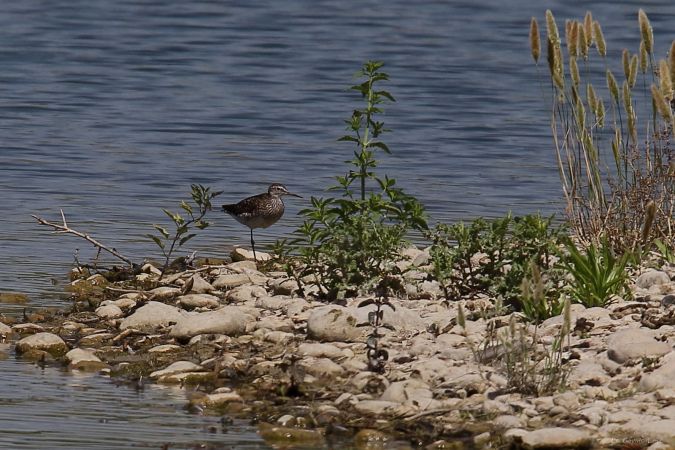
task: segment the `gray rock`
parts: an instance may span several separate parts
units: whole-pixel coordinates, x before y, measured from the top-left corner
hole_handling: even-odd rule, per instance
[[[622,426],[622,430],[640,437],[646,438],[646,440],[659,441],[671,446],[675,446],[675,420],[671,419],[666,419],[664,420],[636,421],[630,421]]]
[[[245,332],[247,323],[251,322],[255,319],[249,315],[242,312],[240,308],[233,306],[227,306],[217,310],[184,316],[179,319],[170,332],[170,336],[182,339],[189,338],[201,334],[224,334],[230,336],[236,336]]]
[[[663,297],[660,302],[662,306],[667,308],[668,307],[675,305],[675,294],[668,294]]]
[[[275,331],[270,331],[265,333],[263,337],[265,341],[270,342],[281,345],[287,345],[295,339],[295,334],[278,330],[273,330]]]
[[[323,343],[303,343],[298,346],[297,353],[302,356],[323,357],[333,359],[339,359],[345,356],[342,350],[335,346],[335,345]]]
[[[394,382],[389,385],[380,397],[380,400],[394,402],[416,406],[426,406],[433,398],[433,394],[428,384],[418,379],[412,379]]]
[[[159,370],[151,373],[149,378],[156,379],[170,375],[179,374],[177,373],[194,372],[202,371],[205,369],[203,367],[190,361],[178,361],[171,364],[164,369]]]
[[[297,281],[291,279],[283,278],[279,278],[272,280],[269,284],[271,288],[275,295],[291,295],[296,292],[299,288]]]
[[[353,309],[335,305],[331,305],[315,308],[311,313],[307,322],[308,338],[326,342],[336,341],[349,342],[363,342],[368,333],[368,327],[357,327],[358,321]]]
[[[181,350],[182,348],[181,346],[173,344],[162,344],[153,347],[148,350],[148,353],[166,353],[177,352]]]
[[[98,307],[95,311],[96,315],[104,319],[113,319],[123,317],[124,313],[121,308],[116,305],[112,304],[107,305]]]
[[[568,449],[587,448],[591,446],[593,441],[589,433],[585,430],[572,428],[553,427],[551,428],[544,428],[529,432],[521,437],[524,449],[553,449],[564,448]]]
[[[212,309],[220,306],[219,298],[213,295],[207,294],[190,294],[179,297],[177,301],[179,305],[185,309],[189,310],[197,308],[208,308]]]
[[[581,385],[601,386],[609,383],[610,378],[605,371],[602,365],[592,360],[583,360],[575,367],[574,367],[569,376],[569,381],[574,384]]]
[[[354,407],[359,413],[364,414],[378,416],[395,413],[401,405],[396,402],[385,401],[379,400],[364,400],[355,404]]]
[[[65,356],[69,363],[69,368],[81,370],[99,370],[103,368],[108,366],[100,360],[94,353],[94,351],[80,348],[76,348],[69,351]]]
[[[384,307],[383,324],[391,326],[397,331],[426,331],[426,324],[421,318],[419,312],[411,310],[403,306],[398,302],[392,301],[396,309],[394,312],[387,306]],[[364,307],[356,307],[352,312],[360,323],[368,323],[368,313],[376,310],[376,305],[372,304]],[[360,298],[356,304],[364,300]]]
[[[186,315],[186,312],[178,308],[160,302],[150,301],[145,305],[136,310],[133,314],[122,320],[120,324],[120,329],[123,330],[130,328],[136,329],[142,331],[153,331],[162,327],[166,327],[175,323]]]
[[[661,271],[655,270],[648,270],[639,276],[636,282],[637,286],[642,287],[640,288],[648,289],[656,285],[661,285],[669,283],[670,279],[667,273]]]
[[[166,300],[171,299],[181,294],[181,289],[165,286],[160,287],[156,288],[149,291],[150,296],[154,300]]]
[[[258,297],[255,302],[255,307],[262,309],[276,311],[281,310],[286,307],[295,300],[284,296],[276,296],[266,296]]]
[[[12,328],[5,324],[1,322],[0,323],[0,336],[6,337],[12,334]]]
[[[675,354],[671,352],[664,360],[661,366],[656,369],[652,372],[643,374],[638,385],[639,390],[646,392],[651,392],[658,389],[675,389]]]
[[[267,295],[266,290],[260,286],[254,285],[243,285],[232,289],[227,294],[227,301],[234,303],[245,303]]]
[[[116,300],[108,300],[101,302],[100,306],[105,306],[111,304],[116,306],[125,311],[132,308],[136,306],[136,298],[126,297],[130,294],[124,294],[126,295],[121,297]]]
[[[664,342],[660,342],[655,340],[651,332],[643,329],[629,329],[616,332],[610,338],[607,353],[608,357],[612,360],[619,363],[624,363],[631,360],[644,357],[655,358],[667,354],[672,350],[671,346]]]
[[[244,273],[234,273],[221,275],[213,282],[213,287],[220,289],[229,289],[243,285],[251,283],[249,276]]]
[[[491,421],[498,428],[504,430],[508,430],[522,427],[525,422],[518,417],[513,415],[499,415]]]
[[[39,350],[44,351],[54,356],[63,356],[68,350],[68,348],[64,341],[60,337],[55,334],[46,332],[40,332],[24,338],[18,341],[16,345],[16,349],[17,353],[25,353],[32,350]]]
[[[226,268],[232,271],[239,273],[243,272],[247,270],[252,270],[257,271],[257,266],[255,262],[251,261],[237,261],[227,265]]]
[[[344,375],[344,369],[339,365],[327,358],[322,358],[306,357],[297,363],[298,367],[302,369],[305,373],[321,379],[332,378]]]
[[[209,293],[215,290],[214,286],[213,286],[205,280],[197,273],[191,277],[191,281],[187,281],[192,283],[192,286],[188,292],[188,293],[193,294],[200,294]]]
[[[253,252],[244,248],[238,247],[232,250],[231,255],[232,261],[238,262],[239,261],[267,261],[271,259],[271,254],[258,251],[255,252],[256,259]]]
[[[255,325],[255,329],[265,329],[275,331],[292,332],[294,328],[294,325],[291,319],[280,317],[273,316],[269,316],[260,319]]]

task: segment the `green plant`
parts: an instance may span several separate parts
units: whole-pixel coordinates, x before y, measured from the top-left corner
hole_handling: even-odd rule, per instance
[[[551,266],[552,257],[561,241],[562,227],[552,225],[552,217],[544,218],[539,215],[531,215],[513,218],[510,214],[505,217],[489,221],[479,218],[467,225],[462,222],[453,225],[439,224],[427,235],[432,242],[431,252],[432,264],[431,275],[439,282],[447,299],[456,296],[470,295],[481,292],[499,297],[519,308],[521,300],[521,284],[533,263],[550,279],[550,290],[558,289],[560,274]]]
[[[592,243],[583,254],[572,241],[568,240],[565,246],[566,252],[561,255],[561,264],[569,273],[572,277],[570,292],[574,300],[589,308],[597,306],[604,307],[613,301],[615,296],[620,296],[624,294],[630,294],[628,283],[629,278],[626,269],[630,255],[627,251],[620,257],[616,257],[608,241],[603,239],[599,247]]]
[[[174,226],[173,236],[165,227],[155,224],[153,226],[159,235],[147,234],[146,236],[152,240],[160,249],[165,259],[161,272],[163,276],[168,268],[173,252],[195,236],[195,233],[189,233],[190,229],[192,225],[201,230],[206,228],[210,225],[204,218],[206,214],[212,207],[211,200],[223,192],[211,192],[209,188],[194,183],[191,187],[191,197],[196,207],[185,201],[181,201],[180,206],[186,213],[187,217],[182,216],[181,214],[172,212],[163,208],[164,213],[170,218]]]
[[[351,132],[338,140],[354,143],[353,158],[346,162],[352,166],[345,175],[336,177],[338,183],[329,190],[341,192],[340,197],[312,198],[310,207],[299,212],[306,220],[296,231],[295,238],[289,242],[292,252],[299,255],[300,264],[285,266],[295,279],[303,280],[308,274],[314,276],[322,296],[332,299],[369,291],[386,275],[397,271],[394,262],[399,259],[399,254],[409,230],[427,228],[423,206],[414,198],[404,193],[392,178],[378,176],[374,171],[378,164],[374,154],[378,150],[388,154],[391,150],[379,139],[386,130],[383,123],[375,118],[383,111],[381,105],[387,101],[395,101],[391,94],[377,87],[382,82],[388,80],[388,75],[381,71],[382,63],[368,61],[358,74],[366,79],[352,88],[360,93],[365,102],[363,108],[354,110],[347,124],[347,129]]]
[[[664,242],[659,239],[657,239],[652,243],[656,246],[660,256],[665,262],[671,265],[675,265],[675,250],[671,247],[667,246]]]
[[[566,56],[563,51],[557,25],[552,12],[546,10],[546,47],[551,86],[551,126],[563,192],[567,203],[567,215],[578,238],[585,244],[592,243],[599,244],[604,237],[616,251],[633,251],[656,238],[675,246],[675,153],[671,144],[674,118],[670,103],[675,99],[673,84],[675,76],[675,41],[671,47],[668,60],[656,61],[652,28],[644,10],[639,10],[640,50],[634,55],[624,48],[622,55],[623,80],[617,78],[607,63],[607,47],[600,24],[588,12],[583,20],[567,20],[565,28]],[[530,28],[530,40],[533,58],[538,63],[541,52],[538,24],[533,17]],[[645,219],[653,202],[655,208],[653,222],[646,228]],[[597,62],[591,48],[594,44],[601,61]]]
[[[530,266],[529,273],[524,276],[521,283],[521,297],[520,302],[522,315],[530,322],[539,323],[544,320],[558,315],[562,313],[564,305],[564,298],[560,290],[554,287],[543,277],[539,266],[535,263],[531,261]]]

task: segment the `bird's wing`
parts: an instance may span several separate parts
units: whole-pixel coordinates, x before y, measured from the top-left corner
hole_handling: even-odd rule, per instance
[[[259,199],[266,194],[260,194],[250,197],[246,198],[235,204],[223,205],[223,210],[231,214],[239,216],[246,216],[259,209],[258,205],[261,200]]]

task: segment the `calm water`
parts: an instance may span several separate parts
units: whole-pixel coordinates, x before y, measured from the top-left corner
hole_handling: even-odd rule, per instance
[[[335,139],[343,133],[342,122],[359,100],[346,88],[365,59],[383,59],[392,78],[388,86],[399,102],[388,106],[385,121],[394,132],[384,136],[394,155],[383,159],[382,168],[426,205],[434,221],[449,221],[514,212],[560,212],[560,192],[541,87],[531,60],[526,36],[531,15],[541,19],[546,8],[553,9],[560,22],[591,9],[602,24],[614,63],[624,46],[637,50],[637,7],[643,7],[651,17],[660,54],[665,55],[674,28],[675,6],[669,0],[617,2],[495,0],[473,1],[394,0],[330,1],[325,0],[233,2],[219,1],[188,1],[27,0],[3,3],[0,20],[0,210],[4,212],[0,234],[0,289],[28,293],[33,306],[61,306],[65,302],[59,295],[76,247],[85,262],[94,254],[90,246],[74,237],[55,237],[32,221],[30,213],[57,220],[59,207],[64,209],[72,227],[88,232],[136,259],[157,255],[154,246],[139,238],[165,219],[160,207],[173,208],[195,182],[223,191],[223,203],[264,191],[270,182],[282,182],[303,196],[321,195],[333,176],[344,172],[351,148]],[[248,231],[217,211],[212,216],[214,225],[189,244],[202,255],[223,256],[234,245],[248,244]],[[298,222],[296,212],[307,203],[290,198],[283,222],[257,235],[261,246],[289,233]],[[58,385],[78,382],[50,374],[44,389],[54,396]],[[68,400],[76,411],[93,395],[80,396],[77,388],[69,388]],[[25,382],[41,385],[44,376],[26,366]],[[89,388],[121,396],[130,395],[95,382]],[[57,411],[34,428],[48,427],[60,417]],[[1,383],[0,398],[6,393],[8,383]],[[3,377],[10,362],[0,362]]]
[[[149,449],[158,450],[165,444],[171,449],[191,449],[195,448],[253,450],[269,449],[248,424],[240,421],[227,425],[222,425],[219,417],[193,415],[185,411],[185,393],[177,388],[149,385],[139,391],[123,386],[116,386],[105,379],[96,375],[70,374],[54,368],[42,368],[15,359],[13,355],[0,361],[2,385],[0,389],[0,448],[7,449]],[[6,344],[0,344],[0,352],[6,352]]]

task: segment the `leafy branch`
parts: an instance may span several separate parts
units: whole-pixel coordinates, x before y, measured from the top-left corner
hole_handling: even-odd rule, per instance
[[[204,219],[208,211],[212,210],[212,199],[222,193],[222,191],[215,192],[211,192],[210,188],[197,184],[191,184],[191,194],[194,206],[185,201],[181,201],[180,206],[185,212],[186,217],[163,208],[164,213],[172,220],[175,229],[172,236],[168,229],[160,225],[154,224],[153,227],[159,234],[146,234],[161,250],[165,260],[162,270],[162,277],[169,266],[170,260],[173,252],[182,246],[191,239],[196,236],[196,233],[190,233],[190,227],[194,225],[198,229],[202,230],[206,228],[211,224]]]

